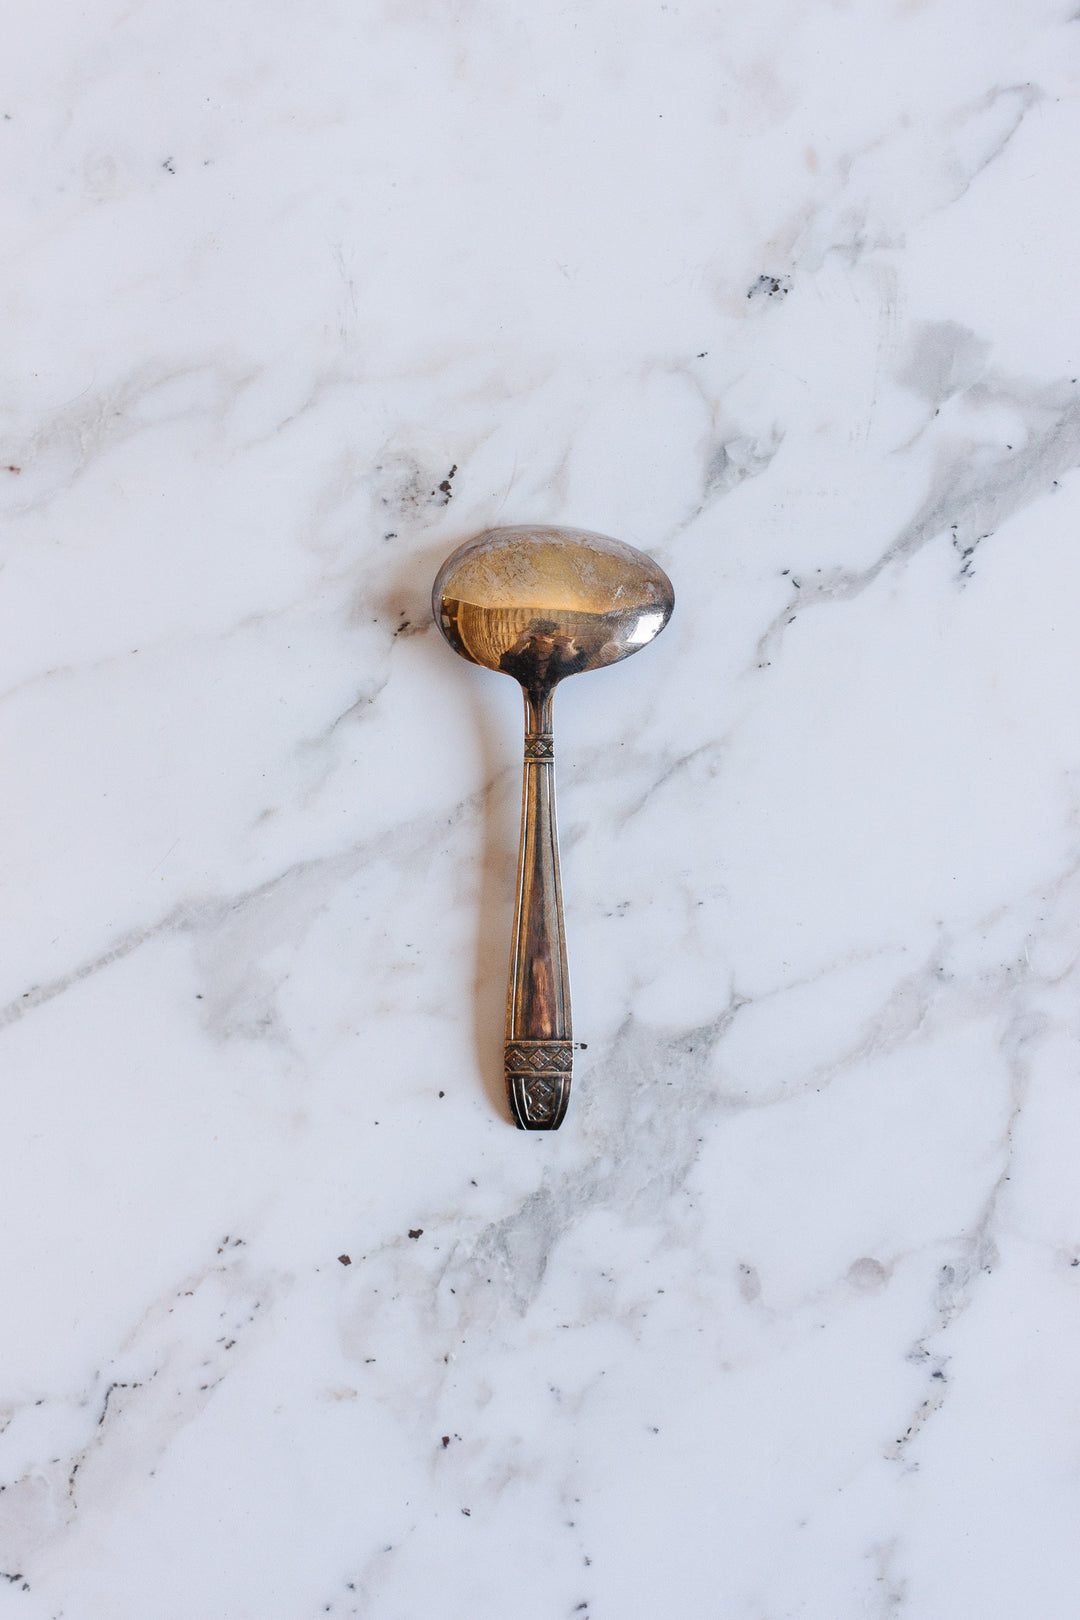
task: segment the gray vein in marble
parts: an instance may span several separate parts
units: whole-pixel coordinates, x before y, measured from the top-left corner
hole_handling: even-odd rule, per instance
[[[659,767],[646,787],[617,814],[616,826],[623,828],[643,811],[652,801],[657,793],[684,773],[698,760],[711,760],[718,764],[725,748],[725,738],[713,743],[705,743],[669,758],[667,749],[657,763]],[[599,751],[593,762],[603,762],[604,751]],[[622,753],[622,768],[625,769],[625,749]]]
[[[609,1207],[638,1222],[671,1219],[671,1198],[683,1186],[696,1160],[701,1131],[711,1114],[726,1107],[710,1072],[713,1053],[742,1003],[733,1000],[706,1024],[670,1035],[649,1029],[628,1016],[608,1051],[597,1050],[575,1084],[583,1140],[591,1146],[583,1165],[545,1174],[541,1183],[515,1210],[490,1225],[464,1253],[459,1249],[447,1270],[457,1289],[458,1310],[465,1316],[489,1312],[488,1278],[499,1277],[498,1294],[524,1315],[540,1289],[553,1249],[586,1211]],[[679,1107],[672,1107],[668,1090],[678,1083]]]
[[[633,1223],[655,1223],[674,1230],[681,1218],[671,1201],[690,1176],[709,1116],[727,1106],[710,1073],[711,1056],[737,1008],[725,1007],[716,1018],[697,1028],[672,1034],[652,1031],[628,1016],[607,1051],[597,1048],[576,1082],[576,1111],[583,1150],[570,1167],[544,1172],[538,1185],[505,1214],[481,1227],[472,1238],[459,1237],[442,1260],[422,1256],[405,1236],[369,1251],[354,1279],[355,1289],[342,1324],[342,1347],[352,1360],[370,1362],[382,1335],[392,1333],[404,1299],[429,1328],[435,1324],[450,1351],[489,1330],[507,1313],[519,1319],[527,1315],[541,1290],[553,1253],[586,1213],[608,1208]],[[431,1367],[423,1390],[412,1369],[407,1392],[391,1364],[381,1372],[387,1397],[428,1408],[442,1399],[455,1357],[449,1353]],[[437,1230],[440,1217],[434,1212],[424,1230]],[[678,1085],[679,1107],[672,1107],[671,1087]]]
[[[765,631],[757,645],[757,664],[767,664],[778,648],[786,628],[797,615],[825,603],[841,603],[858,597],[891,567],[912,557],[947,532],[961,563],[957,578],[961,582],[972,573],[972,560],[979,546],[1015,514],[1050,491],[1064,475],[1080,466],[1080,398],[1072,381],[1043,386],[989,381],[974,385],[967,393],[972,400],[1008,404],[1024,414],[1029,432],[1028,442],[1019,449],[990,450],[985,444],[970,443],[960,454],[951,455],[942,447],[940,468],[919,509],[874,562],[863,569],[835,568],[800,579],[796,595]]]
[[[407,866],[430,846],[433,819],[424,815],[339,852],[297,863],[251,889],[229,896],[182,903],[146,927],[132,929],[117,937],[107,948],[51,981],[33,987],[0,1008],[1,1030],[153,941],[172,934],[198,934],[213,939],[216,965],[206,992],[205,1014],[210,1028],[222,1039],[237,1034],[261,1038],[279,1033],[273,1006],[274,985],[261,983],[253,965],[257,957],[274,944],[298,941],[341,884],[374,860],[391,859]],[[477,813],[483,796],[477,793],[436,818],[439,832],[462,816]]]
[[[767,470],[783,441],[783,435],[777,428],[766,438],[756,438],[743,432],[724,439],[711,453],[706,467],[704,500],[694,516],[698,516],[712,498],[727,494],[748,479],[756,477]]]
[[[32,1401],[8,1408],[9,1420],[0,1433],[0,1473],[10,1474],[0,1487],[0,1561],[21,1569],[72,1524],[82,1507],[100,1493],[110,1497],[118,1485],[129,1489],[153,1470],[176,1434],[196,1418],[242,1354],[245,1340],[274,1296],[272,1278],[252,1276],[240,1237],[225,1237],[217,1249],[221,1258],[150,1304],[123,1347],[87,1388],[73,1396]],[[48,1463],[21,1470],[18,1459],[32,1446],[38,1429],[62,1452]]]
[[[223,416],[246,377],[229,375],[222,367],[200,362],[174,368],[149,363],[103,386],[91,386],[49,413],[42,413],[32,434],[19,437],[9,428],[0,460],[19,471],[20,477],[9,485],[11,496],[7,511],[19,515],[42,508],[62,490],[69,488],[97,457],[137,434],[210,408],[216,416]],[[171,400],[170,389],[178,395]]]
[[[1040,99],[1040,91],[1031,84],[996,86],[930,128],[924,120],[879,137],[842,161],[839,167],[839,186],[831,202],[816,207],[789,229],[792,264],[805,273],[819,272],[830,255],[837,254],[852,266],[879,250],[901,246],[906,230],[919,219],[955,204],[1006,149],[1021,126],[1028,110]],[[938,180],[919,192],[919,211],[915,219],[889,215],[902,192],[891,182],[894,167],[914,171],[932,165]],[[760,299],[763,308],[774,300]]]
[[[870,1555],[875,1565],[875,1581],[881,1590],[876,1594],[878,1602],[878,1620],[894,1620],[904,1604],[908,1594],[908,1582],[894,1568],[898,1547],[898,1540],[894,1539],[886,1543],[874,1546]]]
[[[956,321],[923,322],[913,331],[907,356],[896,374],[896,380],[919,394],[935,409],[928,423],[937,415],[937,410],[945,401],[975,385],[986,372],[991,343]]]
[[[997,1162],[984,1196],[969,1225],[955,1238],[950,1255],[941,1262],[934,1292],[933,1316],[908,1353],[908,1360],[928,1370],[927,1389],[911,1413],[907,1427],[885,1449],[885,1456],[912,1468],[909,1453],[914,1442],[947,1400],[950,1388],[948,1330],[957,1317],[968,1310],[999,1262],[997,1235],[1003,1198],[1014,1172],[1014,1135],[1030,1089],[1030,1055],[1043,1035],[1053,1031],[1053,1022],[1041,1006],[1033,1003],[1032,992],[1057,989],[1076,976],[1075,956],[1061,972],[1039,973],[1032,969],[1026,945],[1022,955],[987,966],[965,984],[953,981],[944,966],[935,974],[942,996],[975,1001],[980,1009],[1007,1008],[1000,1044],[1009,1077],[1009,1097]],[[1079,868],[1074,862],[1052,883],[1025,897],[1016,910],[1021,923],[1025,914],[1059,910],[1048,922],[1052,931],[1075,916]],[[1001,913],[994,913],[971,931],[977,936],[990,928]]]
[[[1045,1032],[1048,1021],[1039,1013],[1021,1007],[1010,1018],[1001,1043],[1009,1064],[1010,1094],[1008,1115],[1002,1136],[999,1167],[973,1220],[960,1236],[951,1259],[942,1262],[935,1290],[935,1321],[918,1338],[907,1359],[930,1367],[930,1387],[914,1411],[907,1427],[886,1450],[886,1457],[905,1461],[910,1444],[947,1400],[950,1382],[945,1370],[950,1359],[942,1340],[953,1320],[970,1307],[980,1283],[993,1272],[1000,1258],[995,1233],[1001,1199],[1013,1173],[1014,1131],[1028,1091],[1028,1072],[1023,1049]],[[1023,975],[1010,973],[1015,964],[1006,964],[1001,977],[1006,994],[1015,996],[1025,988]]]
[[[1020,127],[1027,113],[1041,98],[1041,90],[1031,83],[994,86],[970,105],[958,110],[946,124],[946,129],[975,136],[976,151],[954,160],[956,190],[941,206],[957,201],[967,192],[975,180],[1001,155]]]

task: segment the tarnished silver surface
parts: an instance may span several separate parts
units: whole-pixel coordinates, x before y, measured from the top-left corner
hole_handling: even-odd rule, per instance
[[[650,642],[666,625],[674,605],[674,591],[664,571],[644,553],[605,536],[577,529],[530,526],[487,530],[457,549],[441,567],[433,587],[433,613],[451,647],[469,661],[512,675],[524,690],[526,727],[520,852],[506,1012],[505,1063],[508,1098],[516,1122],[522,1129],[553,1130],[561,1124],[568,1103],[572,1072],[572,1027],[556,823],[552,707],[554,688],[564,677],[615,663]]]

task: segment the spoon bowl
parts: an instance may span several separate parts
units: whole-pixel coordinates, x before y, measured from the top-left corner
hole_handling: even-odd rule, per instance
[[[433,589],[433,615],[452,648],[470,662],[511,675],[523,688],[526,720],[521,839],[504,1047],[508,1099],[516,1122],[522,1129],[551,1130],[561,1125],[569,1098],[573,1049],[555,809],[552,698],[556,685],[567,676],[612,665],[648,644],[666,625],[674,606],[674,591],[664,571],[646,554],[606,536],[570,528],[516,527],[487,530],[457,549],[438,572]]]
[[[456,550],[439,571],[433,590],[434,614],[451,646],[469,661],[513,675],[530,695],[539,697],[568,675],[604,667],[630,655],[652,640],[666,625],[675,603],[671,582],[655,562],[640,551],[608,537],[577,529],[525,527],[488,530]]]

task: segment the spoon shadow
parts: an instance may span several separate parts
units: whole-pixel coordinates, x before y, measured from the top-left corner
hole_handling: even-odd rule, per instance
[[[494,704],[485,701],[478,681],[470,694],[470,706],[480,747],[482,775],[481,845],[477,902],[477,924],[473,984],[473,1040],[476,1060],[484,1090],[507,1126],[514,1127],[507,1103],[503,1056],[506,986],[511,938],[518,853],[520,781],[507,756],[506,737],[495,722]]]
[[[511,1129],[515,1128],[508,1108],[503,1061],[503,1042],[506,987],[513,915],[519,832],[520,784],[514,751],[508,751],[507,726],[501,722],[495,684],[483,669],[466,669],[445,644],[431,614],[431,585],[447,550],[446,540],[407,559],[390,581],[388,590],[370,604],[388,621],[405,621],[411,654],[430,667],[432,679],[459,682],[463,701],[474,726],[480,754],[478,881],[473,902],[476,926],[471,995],[471,1028],[474,1062],[481,1086],[496,1115]],[[517,707],[521,701],[516,689],[512,696]]]

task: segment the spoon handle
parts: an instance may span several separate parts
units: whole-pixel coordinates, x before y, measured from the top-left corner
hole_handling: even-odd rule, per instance
[[[555,1130],[561,1124],[569,1099],[572,1071],[572,1036],[569,979],[566,957],[556,816],[551,693],[538,702],[526,694],[522,814],[515,915],[508,985],[504,1058],[509,1105],[520,1129]]]

